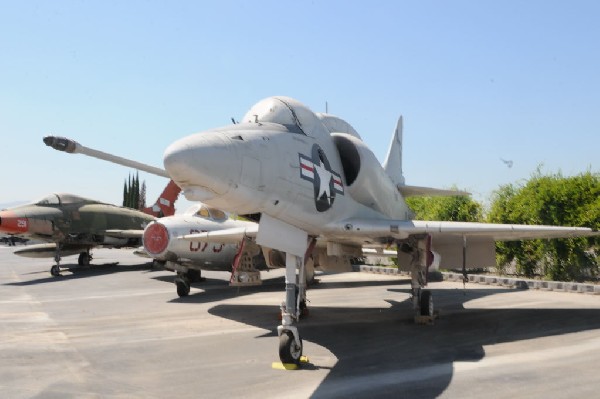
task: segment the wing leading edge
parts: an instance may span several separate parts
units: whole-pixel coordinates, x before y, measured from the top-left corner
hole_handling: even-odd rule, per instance
[[[500,224],[468,222],[430,221],[409,220],[411,221],[362,219],[349,219],[337,223],[328,225],[325,230],[327,235],[349,239],[363,239],[368,240],[379,237],[387,237],[402,239],[414,234],[430,234],[435,237],[454,236],[473,238],[490,239],[496,241],[505,241],[531,239],[540,239],[563,238],[598,236],[600,233],[584,227],[570,227],[538,225]]]
[[[440,238],[447,237],[466,237],[472,239],[490,239],[494,241],[509,241],[514,240],[564,238],[598,236],[600,232],[583,227],[571,227],[540,225],[499,224],[468,222],[429,221],[409,220],[411,221],[363,219],[347,219],[347,220],[328,225],[324,229],[323,234],[325,239],[337,239],[358,242],[369,242],[376,238],[387,237],[398,239],[404,239],[415,234],[430,234],[434,237]],[[185,235],[178,238],[190,241],[211,241],[225,243],[233,243],[238,242],[244,237],[256,237],[259,225],[226,229]]]

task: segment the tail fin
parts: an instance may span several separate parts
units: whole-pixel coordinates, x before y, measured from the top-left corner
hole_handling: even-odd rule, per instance
[[[400,116],[397,123],[396,129],[392,138],[383,167],[386,172],[396,185],[397,187],[406,185],[402,170],[402,143],[403,121],[402,115]]]
[[[470,195],[467,191],[451,189],[440,189],[425,187],[406,185],[402,169],[402,146],[403,124],[403,119],[401,115],[398,120],[396,128],[389,147],[386,159],[383,165],[384,170],[396,185],[399,191],[404,197],[415,196],[445,196]]]
[[[175,184],[171,179],[154,205],[143,209],[143,212],[151,215],[157,217],[171,216],[175,214],[175,209],[174,205],[177,199],[180,192],[181,192],[181,188]]]

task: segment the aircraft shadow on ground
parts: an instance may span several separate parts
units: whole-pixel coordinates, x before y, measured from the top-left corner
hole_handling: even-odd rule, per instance
[[[256,286],[230,286],[227,281],[220,279],[212,279],[208,278],[202,282],[192,284],[192,287],[201,289],[202,291],[193,290],[188,296],[173,299],[169,302],[196,304],[214,302],[226,299],[266,292],[281,292],[281,297],[283,300],[285,293],[285,277],[280,277],[264,279],[263,284]],[[389,286],[391,281],[367,281],[345,282],[323,282],[319,281],[309,287],[308,292],[309,298],[311,290],[324,289],[333,289],[381,286]],[[173,283],[173,276],[157,276],[153,279]],[[397,284],[409,284],[410,280],[398,280]],[[279,304],[274,303],[273,308],[277,312],[279,308]]]
[[[128,272],[141,271],[145,270],[152,271],[150,263],[121,265],[119,262],[107,262],[109,263],[92,264],[88,266],[80,266],[76,264],[67,264],[61,265],[61,275],[56,277],[50,275],[49,269],[24,274],[31,275],[38,274],[45,275],[45,277],[37,279],[18,282],[13,282],[2,284],[9,286],[28,286],[68,280],[73,280],[117,273]]]
[[[463,304],[467,301],[494,294],[516,292],[503,289],[469,289],[466,294],[459,290],[432,290],[443,316],[432,326],[414,324],[410,301],[388,301],[391,307],[373,308],[311,307],[310,316],[298,324],[303,339],[324,347],[335,355],[338,361],[314,393],[314,397],[379,397],[383,396],[433,398],[443,393],[452,380],[455,361],[479,361],[485,357],[484,346],[595,329],[600,328],[600,309],[465,309]],[[260,305],[235,305],[221,304],[208,310],[212,314],[271,331],[256,338],[272,337],[273,341],[273,357],[277,356],[276,324],[273,314],[275,307]],[[308,364],[307,370],[320,368],[318,364]],[[395,289],[390,291],[409,292]]]

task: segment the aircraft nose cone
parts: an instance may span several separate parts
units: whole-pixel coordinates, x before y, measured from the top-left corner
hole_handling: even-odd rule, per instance
[[[28,230],[28,219],[25,217],[18,217],[14,212],[10,211],[0,211],[0,231],[6,233],[13,234],[26,233]]]
[[[234,145],[228,137],[219,132],[204,132],[178,140],[165,149],[164,160],[164,166],[171,178],[181,187],[186,198],[195,201],[206,201],[224,195],[232,188],[237,187],[241,173],[241,160]]]
[[[158,222],[151,222],[145,229],[143,235],[143,245],[145,249],[149,254],[154,255],[159,255],[163,253],[167,248],[169,244],[169,234],[167,228],[162,224]]]

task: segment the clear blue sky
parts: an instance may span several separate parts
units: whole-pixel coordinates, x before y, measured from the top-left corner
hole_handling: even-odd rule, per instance
[[[408,184],[445,188],[454,185],[472,192],[477,200],[487,201],[498,185],[523,181],[542,163],[544,171],[572,175],[588,170],[599,172],[598,150],[600,142],[600,3],[596,1],[310,1],[0,1],[0,121],[2,165],[0,204],[35,199],[51,192],[69,192],[113,203],[121,203],[123,182],[130,170],[94,159],[55,152],[43,144],[42,137],[51,133],[74,138],[84,145],[162,167],[162,154],[169,143],[185,135],[230,123],[230,117],[240,118],[256,101],[275,94],[295,97],[316,111],[324,111],[326,100],[330,111],[352,124],[382,161],[398,115],[404,115],[404,171]],[[165,179],[141,173],[148,186],[148,202],[152,202],[166,183]],[[499,159],[513,160],[514,166],[509,168]]]

